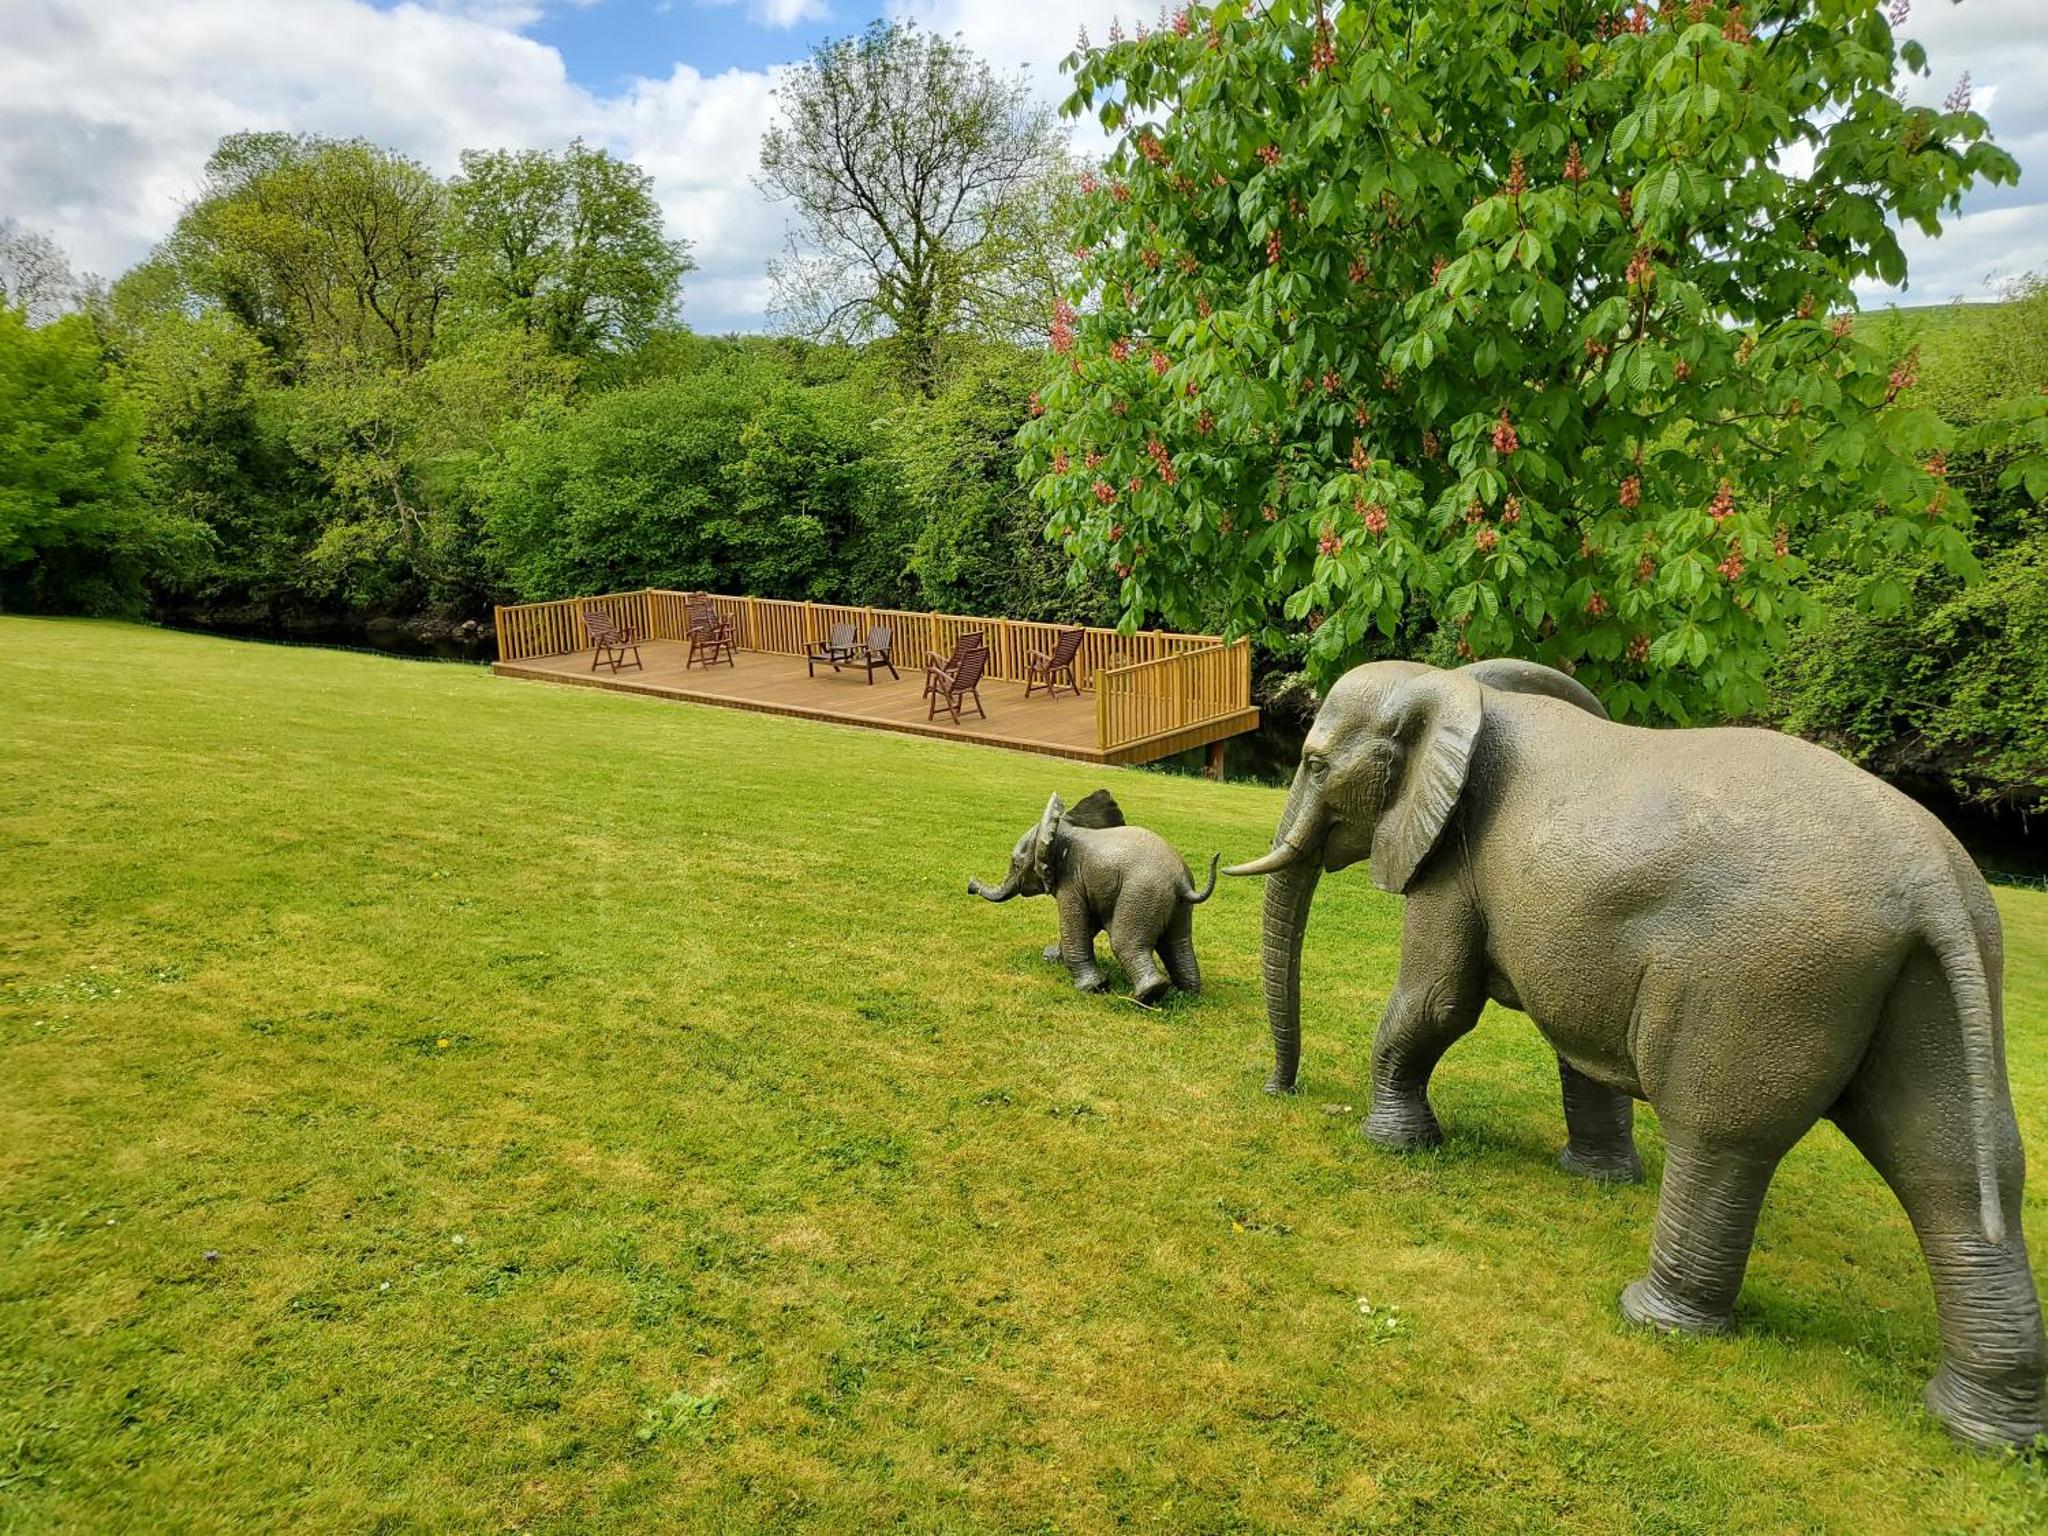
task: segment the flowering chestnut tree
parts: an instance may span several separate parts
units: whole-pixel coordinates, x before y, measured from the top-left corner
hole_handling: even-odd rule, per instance
[[[1704,0],[1618,8],[1595,0],[1276,0],[1258,7],[1227,0],[1073,53],[1071,114],[1097,113],[1114,149],[1082,187],[1081,288],[1054,315],[1052,362],[1024,436],[1027,470],[1069,555],[1119,580],[1127,622],[1218,623],[1276,645],[1306,631],[1310,666],[1325,678],[1383,645],[1405,613],[1434,620],[1447,654],[1531,656],[1577,672],[1621,715],[1683,719],[1753,709],[1771,651],[1800,610],[1807,564],[1878,569],[1875,554],[1919,550],[1967,566],[1967,508],[1944,480],[1947,427],[1914,399],[1915,359],[1887,355],[1857,331],[1853,282],[1905,278],[1898,224],[1934,231],[1973,181],[2016,177],[1960,87],[1941,108],[1906,105],[1894,87],[1926,60],[1895,32],[1907,1],[1768,0],[1758,9]],[[1880,611],[1904,597],[1895,579],[1872,575],[1864,599]]]

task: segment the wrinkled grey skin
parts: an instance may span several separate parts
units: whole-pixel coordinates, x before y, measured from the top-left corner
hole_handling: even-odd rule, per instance
[[[1207,886],[1197,892],[1185,862],[1167,841],[1147,829],[1125,825],[1121,811],[1107,791],[1096,791],[1068,812],[1057,793],[1051,797],[1042,819],[1015,844],[1007,877],[994,889],[970,879],[968,891],[996,903],[1021,895],[1053,894],[1059,911],[1060,941],[1045,951],[1046,958],[1063,961],[1079,990],[1094,991],[1107,985],[1094,953],[1095,934],[1106,930],[1112,951],[1129,977],[1138,1001],[1153,1004],[1172,986],[1197,994],[1202,982],[1192,940],[1193,907],[1206,900],[1215,887],[1217,857],[1212,859]]]
[[[1647,730],[1610,723],[1576,684],[1525,663],[1446,671],[1391,661],[1354,669],[1332,689],[1313,726],[1270,854],[1231,873],[1267,875],[1263,971],[1277,1064],[1269,1090],[1292,1088],[1297,1064],[1302,931],[1319,874],[1369,859],[1375,883],[1406,898],[1399,975],[1373,1046],[1369,1138],[1392,1149],[1427,1147],[1441,1138],[1425,1089],[1435,1063],[1491,1000],[1529,1014],[1559,1055],[1568,1138],[1564,1166],[1594,1177],[1635,1177],[1631,1099],[1656,1107],[1667,1149],[1647,1275],[1622,1292],[1624,1315],[1657,1328],[1712,1334],[1729,1328],[1764,1193],[1778,1161],[1819,1118],[1832,1119],[1893,1188],[1912,1222],[1934,1282],[1942,1355],[1925,1403],[1963,1441],[1984,1446],[2025,1444],[2044,1430],[2042,1317],[2020,1230],[2024,1160],[2004,1069],[1999,916],[1970,858],[1928,812],[1820,747],[1760,729]]]

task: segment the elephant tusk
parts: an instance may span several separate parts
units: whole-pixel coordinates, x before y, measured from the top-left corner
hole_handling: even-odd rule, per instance
[[[1308,850],[1298,843],[1290,839],[1277,844],[1266,854],[1250,862],[1226,868],[1223,872],[1227,875],[1243,877],[1268,875],[1289,868],[1300,860]]]

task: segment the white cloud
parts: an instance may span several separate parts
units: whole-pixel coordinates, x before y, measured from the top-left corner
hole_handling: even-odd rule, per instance
[[[700,3],[723,7],[744,4],[751,20],[764,27],[787,30],[805,21],[825,19],[831,11],[825,0],[700,0]]]
[[[701,329],[759,328],[765,303],[765,262],[781,243],[781,218],[750,185],[773,78],[760,70],[707,76],[680,64],[662,80],[637,80],[617,96],[597,97],[569,79],[558,52],[520,33],[517,18],[531,7],[480,0],[379,9],[359,0],[10,0],[12,36],[0,56],[0,211],[52,234],[84,269],[116,274],[146,254],[196,190],[204,161],[222,135],[243,130],[281,128],[370,138],[449,174],[465,147],[556,147],[579,135],[628,157],[652,171],[671,233],[691,239],[700,269],[685,281],[685,314]]]
[[[363,0],[0,0],[7,13],[6,47],[0,49],[0,213],[53,234],[83,268],[115,274],[148,252],[196,188],[203,161],[223,134],[258,127],[368,136],[447,174],[463,148],[556,146],[579,134],[649,168],[673,233],[692,239],[700,269],[685,282],[686,316],[701,330],[761,327],[767,300],[766,261],[780,249],[787,215],[753,188],[760,136],[772,112],[772,73],[756,70],[704,75],[684,61],[660,65],[612,95],[596,95],[570,79],[559,53],[524,33],[542,9],[594,0],[414,0],[383,10]],[[2048,194],[2048,36],[2039,0],[1919,0],[1906,30],[1928,46],[1932,75],[1912,84],[1913,99],[1940,100],[1966,68],[2001,144],[2034,173],[2019,188],[1979,189],[1939,243],[1908,236],[1913,302],[1986,293],[2014,273],[2048,268]],[[1067,89],[1057,67],[1083,24],[1101,41],[1119,7],[1093,0],[890,0],[890,11],[962,40],[1003,70],[1024,66],[1039,93],[1057,102]],[[785,25],[823,13],[826,0],[736,0],[767,24]],[[1092,122],[1076,125],[1083,151],[1101,144]],[[1125,26],[1157,11],[1125,5]]]

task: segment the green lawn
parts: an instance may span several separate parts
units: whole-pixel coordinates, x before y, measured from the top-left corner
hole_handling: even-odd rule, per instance
[[[1492,1015],[1440,1070],[1441,1153],[1399,1160],[1357,1138],[1368,1042],[1394,964],[1398,906],[1357,873],[1326,882],[1309,943],[1304,1092],[1270,1100],[1256,969],[1258,885],[1227,882],[1197,921],[1210,993],[1159,1013],[1074,993],[1038,953],[1054,928],[1047,903],[970,901],[1054,787],[1073,798],[1102,782],[1194,859],[1264,848],[1280,793],[499,679],[483,671],[76,623],[0,619],[0,1530],[1167,1529],[2039,1531],[2048,1520],[2048,1470],[1957,1451],[1916,1405],[1936,1349],[1930,1291],[1902,1214],[1873,1174],[1825,1127],[1786,1161],[1767,1205],[1734,1340],[1674,1343],[1623,1329],[1614,1298],[1643,1265],[1656,1187],[1605,1192],[1552,1170],[1561,1131],[1551,1060],[1525,1019]],[[2006,892],[2012,1077],[2029,1143],[2048,1150],[2048,896]],[[2038,1176],[2027,1203],[2037,1268],[2048,1272],[2048,1200]]]

